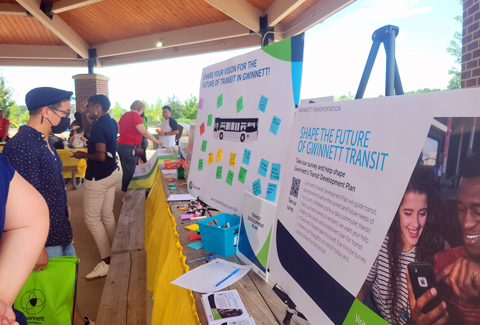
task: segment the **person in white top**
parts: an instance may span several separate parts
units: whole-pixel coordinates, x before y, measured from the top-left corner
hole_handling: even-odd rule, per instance
[[[75,134],[69,140],[71,147],[76,148],[83,148],[87,146],[87,140],[84,136],[84,129],[80,127],[78,127],[74,130]]]
[[[179,132],[178,125],[175,119],[172,118],[171,108],[168,106],[164,106],[162,114],[165,119],[161,125],[161,129],[157,130],[160,140],[164,143],[164,147],[172,147],[176,145],[175,140],[176,136]]]

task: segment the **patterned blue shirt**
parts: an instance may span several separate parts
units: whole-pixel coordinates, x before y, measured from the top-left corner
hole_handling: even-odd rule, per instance
[[[3,150],[3,153],[10,163],[20,175],[24,177],[32,186],[38,190],[45,200],[49,208],[50,216],[50,227],[45,247],[63,245],[68,245],[72,240],[72,228],[68,216],[67,195],[63,177],[63,165],[52,143],[50,143],[53,152],[50,151],[42,133],[28,126],[25,125],[20,127],[19,131],[11,140],[7,142]],[[25,202],[27,206],[29,202]]]

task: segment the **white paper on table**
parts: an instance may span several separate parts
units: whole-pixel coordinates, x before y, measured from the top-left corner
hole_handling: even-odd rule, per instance
[[[197,199],[189,194],[173,194],[168,197],[167,202],[176,201],[188,201]]]
[[[164,175],[175,174],[175,175],[177,174],[177,170],[175,169],[161,169],[162,174]]]
[[[251,269],[252,265],[241,265],[220,259],[215,259],[215,260],[196,268],[184,274],[171,282],[172,284],[198,292],[203,293],[212,293],[221,290],[242,278]],[[237,268],[239,271],[217,287],[216,285],[235,271]]]

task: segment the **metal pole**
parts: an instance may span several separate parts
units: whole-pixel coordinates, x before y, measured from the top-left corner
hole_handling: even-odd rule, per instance
[[[395,38],[396,36],[394,32],[390,32],[387,39],[384,43],[386,54],[386,81],[385,96],[394,96],[395,76]]]
[[[366,87],[376,58],[381,42],[380,40],[375,40],[372,44],[372,45],[367,61],[358,89],[356,94],[355,99],[359,99],[363,98]]]
[[[459,171],[460,163],[460,159],[462,147],[463,142],[464,130],[464,126],[462,123],[461,129],[460,142],[459,144],[457,158],[455,175],[458,175]],[[458,179],[459,178],[455,177],[454,188],[455,190],[457,187]],[[462,122],[463,124],[463,121]]]
[[[472,156],[472,152],[473,148],[474,138],[476,126],[477,117],[474,117],[473,120],[473,124],[470,136],[469,144],[467,154],[467,158],[469,158]]]
[[[404,93],[403,87],[402,84],[400,77],[397,63],[395,58],[395,82],[394,80],[395,86],[395,94],[398,95],[403,95]]]

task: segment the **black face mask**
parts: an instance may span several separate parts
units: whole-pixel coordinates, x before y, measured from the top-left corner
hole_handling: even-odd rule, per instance
[[[56,116],[57,115],[61,119],[59,124],[55,126],[53,125],[49,119],[47,119],[51,125],[52,133],[57,134],[65,132],[69,127],[70,125],[70,118],[68,117],[60,117],[56,112],[52,110]]]

